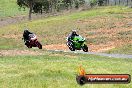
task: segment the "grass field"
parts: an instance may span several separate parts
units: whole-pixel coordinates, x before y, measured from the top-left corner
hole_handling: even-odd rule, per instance
[[[116,47],[114,48],[121,47],[121,50],[124,45],[132,43],[131,30],[132,32],[131,19],[131,13],[130,13],[132,10],[131,8],[115,6],[113,7],[100,7],[96,8],[86,11],[77,12],[65,15],[58,16],[45,18],[31,21],[29,22],[26,21],[22,23],[13,24],[5,26],[0,28],[0,35],[1,39],[0,45],[0,49],[4,49],[25,48],[24,46],[23,48],[23,41],[21,40],[23,31],[25,27],[29,28],[30,30],[31,31],[37,34],[38,38],[43,45],[58,44],[65,44],[66,40],[65,42],[66,37],[72,29],[78,28],[78,32],[87,39],[89,47],[89,45],[97,47],[94,49],[96,52],[96,48],[103,48]],[[127,51],[129,54],[132,49],[131,47],[131,49]],[[18,42],[20,43],[15,43]]]
[[[54,53],[42,51],[40,52],[43,52],[43,55],[37,56],[6,56],[0,57],[0,88],[100,88],[104,87],[111,88],[130,88],[132,87],[132,83],[128,84],[87,84],[83,86],[78,85],[76,82],[76,76],[78,73],[79,66],[82,65],[85,69],[88,74],[119,74],[123,73],[124,74],[128,74],[132,75],[132,70],[131,66],[132,64],[132,60],[130,59],[119,59],[104,57],[89,55],[82,55],[63,53]]]
[[[132,54],[132,44],[128,44],[124,45],[124,46],[113,49],[112,49],[106,52],[109,53],[115,53],[128,54]]]
[[[0,18],[12,17],[20,15],[26,15],[27,14],[27,10],[26,8],[24,12],[24,9],[20,9],[17,4],[16,1],[17,0],[0,0]]]

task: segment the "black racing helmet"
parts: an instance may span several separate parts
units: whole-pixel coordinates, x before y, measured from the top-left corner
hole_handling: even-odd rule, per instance
[[[24,33],[29,33],[28,29],[26,29],[25,28]]]

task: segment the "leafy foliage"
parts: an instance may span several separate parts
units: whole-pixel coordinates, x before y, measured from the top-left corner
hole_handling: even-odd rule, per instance
[[[85,3],[85,1],[83,0],[17,0],[17,3],[20,7],[25,8],[25,7],[30,8],[31,5],[32,9],[32,12],[35,13],[41,13],[45,12],[46,13],[54,11],[58,11],[62,10],[67,9],[67,10],[73,8],[77,8],[81,5]]]
[[[97,0],[90,0],[90,6],[92,7],[96,5],[97,5]]]
[[[98,0],[98,5],[100,6],[104,6],[102,5],[106,4],[107,0]]]
[[[105,4],[109,1],[105,0],[90,0],[90,6],[92,7],[96,5],[100,6],[107,5]]]

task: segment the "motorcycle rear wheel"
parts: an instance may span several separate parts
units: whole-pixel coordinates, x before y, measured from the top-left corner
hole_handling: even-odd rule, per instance
[[[87,45],[84,44],[84,46],[82,48],[84,52],[88,52],[88,48]]]

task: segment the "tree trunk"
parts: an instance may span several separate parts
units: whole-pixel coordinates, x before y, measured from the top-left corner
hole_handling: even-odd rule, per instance
[[[109,0],[107,0],[107,5],[109,5]]]
[[[29,1],[29,19],[30,21],[32,17],[31,17],[33,5],[33,1],[31,1],[33,0]]]
[[[132,7],[132,0],[131,1],[131,9]]]
[[[32,8],[30,8],[29,13],[29,20],[31,20]]]
[[[120,4],[120,0],[119,1],[119,6]]]
[[[128,5],[128,0],[127,1],[127,7]]]
[[[115,6],[116,4],[116,0],[115,1]]]

